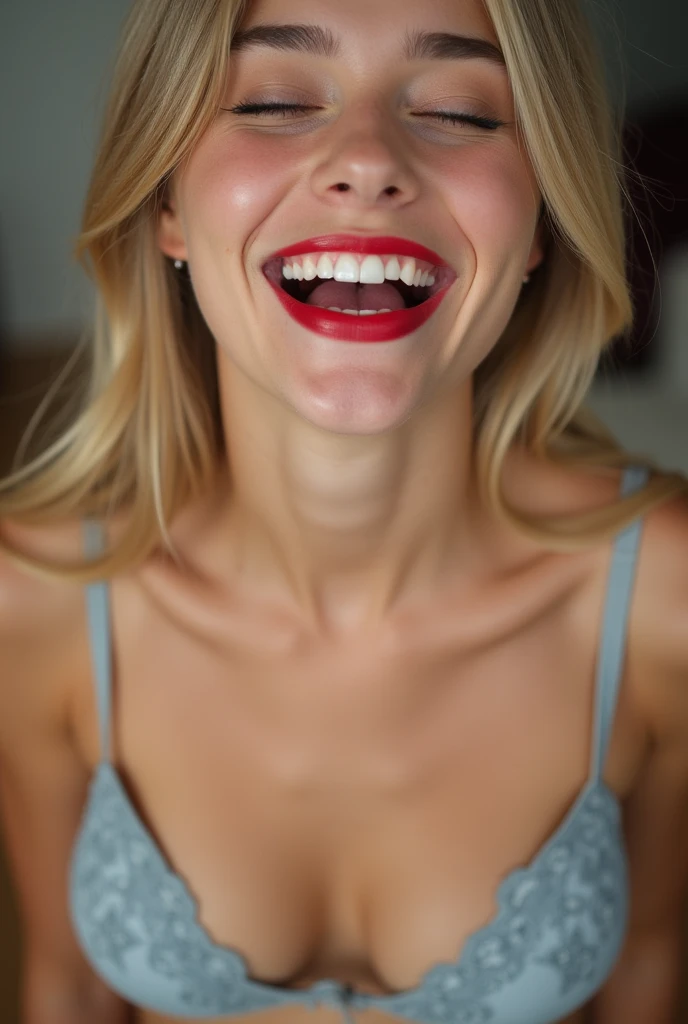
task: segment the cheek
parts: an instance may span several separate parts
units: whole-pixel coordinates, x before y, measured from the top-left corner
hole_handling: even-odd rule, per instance
[[[527,171],[511,149],[500,150],[496,147],[477,147],[439,160],[435,173],[441,174],[443,192],[448,198],[458,228],[473,247],[477,255],[502,265],[521,248],[529,249],[537,215],[537,201]]]
[[[287,169],[284,161],[275,162],[274,154],[268,155],[265,139],[243,140],[240,146],[227,140],[221,145],[210,146],[196,152],[187,166],[184,194],[185,225],[191,259],[195,250],[202,259],[201,249],[225,250],[249,243],[251,235],[276,207],[283,192],[283,184],[287,178]]]

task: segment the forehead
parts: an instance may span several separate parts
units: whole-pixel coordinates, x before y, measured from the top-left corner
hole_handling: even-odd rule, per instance
[[[498,48],[498,41],[491,22],[481,0],[251,0],[239,29],[241,33],[257,25],[314,25],[324,30],[325,45],[321,47],[332,59],[343,59],[368,54],[377,61],[385,57],[398,58],[409,49],[408,41],[416,33],[446,32],[488,41]],[[245,52],[260,54],[262,48],[251,48]]]

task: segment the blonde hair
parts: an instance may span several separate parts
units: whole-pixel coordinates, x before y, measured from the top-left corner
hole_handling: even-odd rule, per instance
[[[125,509],[127,523],[112,548],[99,561],[57,566],[28,555],[3,539],[0,546],[7,557],[37,575],[85,583],[116,574],[145,559],[160,542],[175,556],[167,525],[184,504],[214,487],[224,454],[213,341],[188,282],[182,280],[156,245],[156,226],[166,183],[215,117],[227,73],[231,40],[248,7],[247,0],[136,0],[125,26],[76,254],[96,282],[98,306],[85,385],[71,424],[0,483],[0,518],[39,525],[70,517],[101,518]],[[615,121],[594,37],[576,0],[483,0],[508,65],[521,139],[535,172],[542,196],[547,245],[545,259],[520,297],[506,330],[474,374],[474,445],[479,487],[488,507],[527,536],[556,550],[573,551],[610,538],[635,518],[676,495],[688,493],[688,478],[664,471],[646,455],[627,452],[584,403],[604,349],[631,328],[634,313],[626,274],[622,196],[626,195],[619,122]],[[633,495],[584,515],[543,519],[521,515],[504,502],[499,485],[505,456],[516,441],[544,461],[606,473],[633,463],[651,469],[647,485]],[[40,420],[59,383],[58,379],[33,419]]]

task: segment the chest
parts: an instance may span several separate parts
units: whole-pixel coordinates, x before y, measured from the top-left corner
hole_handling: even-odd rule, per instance
[[[300,988],[322,977],[339,978],[366,992],[400,991],[415,986],[430,964],[459,958],[465,938],[494,917],[497,882],[517,866],[527,864],[564,818],[589,774],[594,689],[603,589],[592,576],[585,584],[562,593],[560,601],[536,601],[536,591],[524,591],[524,609],[510,615],[495,605],[494,621],[502,614],[502,631],[482,632],[476,609],[456,625],[453,642],[419,643],[388,651],[353,648],[284,651],[266,643],[265,651],[211,644],[194,632],[182,630],[140,592],[112,586],[113,697],[110,722],[114,760],[134,807],[173,870],[185,880],[198,903],[199,919],[212,939],[241,952],[252,977]],[[643,763],[644,735],[627,686],[622,684],[604,780],[622,798]],[[85,678],[75,705],[75,730],[85,761],[94,767],[100,755],[93,681]]]

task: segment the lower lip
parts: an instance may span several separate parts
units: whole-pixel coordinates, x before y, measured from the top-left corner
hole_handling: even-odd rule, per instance
[[[449,289],[449,284],[432,297],[416,307],[389,312],[357,316],[336,312],[299,302],[291,297],[287,292],[267,279],[286,311],[297,323],[313,332],[334,340],[366,343],[391,341],[408,335],[421,327],[436,311]]]

